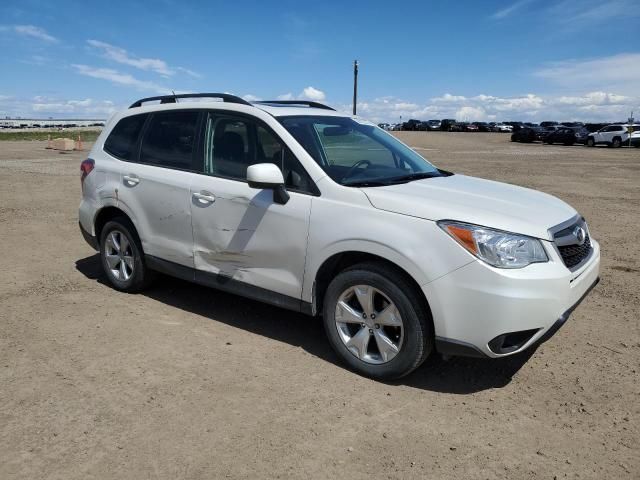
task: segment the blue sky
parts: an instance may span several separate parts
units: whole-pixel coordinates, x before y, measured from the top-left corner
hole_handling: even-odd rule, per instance
[[[398,121],[399,117],[434,118],[454,117],[460,120],[544,120],[624,120],[633,108],[640,118],[640,2],[633,0],[541,0],[405,2],[378,1],[272,2],[107,1],[68,1],[4,0],[0,6],[0,116],[104,118],[138,98],[171,91],[224,91],[251,99],[306,98],[323,101],[340,108],[350,109],[352,62],[356,57],[360,61],[359,114],[377,121]]]

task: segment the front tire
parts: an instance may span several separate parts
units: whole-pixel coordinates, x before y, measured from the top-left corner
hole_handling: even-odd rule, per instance
[[[397,379],[408,374],[421,365],[433,349],[433,331],[430,313],[413,285],[401,274],[394,269],[380,263],[363,263],[349,268],[336,276],[330,284],[325,295],[323,320],[328,339],[338,356],[353,370],[368,377],[381,380]]]
[[[153,274],[145,265],[142,246],[134,226],[126,217],[117,217],[106,223],[102,229],[100,237],[100,255],[104,271],[111,285],[117,290],[129,293],[139,292],[148,286],[152,280]]]
[[[595,140],[591,137],[587,139],[586,145],[590,147],[595,147]]]

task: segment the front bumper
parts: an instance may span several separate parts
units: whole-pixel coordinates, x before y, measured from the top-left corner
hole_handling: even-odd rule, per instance
[[[547,340],[564,324],[571,313],[599,280],[600,248],[596,241],[592,241],[593,250],[588,260],[576,271],[568,270],[557,253],[548,248],[549,262],[530,265],[523,269],[495,269],[478,260],[421,287],[431,307],[436,337],[436,349],[443,354],[499,358],[520,352],[536,344]]]

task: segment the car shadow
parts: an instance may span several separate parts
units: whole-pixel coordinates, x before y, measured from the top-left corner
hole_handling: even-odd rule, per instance
[[[151,288],[140,294],[175,308],[263,336],[298,347],[323,360],[335,364],[342,364],[327,341],[321,319],[265,304],[167,276],[161,275]],[[459,394],[467,394],[508,385],[513,377],[535,352],[530,348],[527,352],[501,359],[485,359],[454,357],[447,360],[436,354],[431,355],[423,365],[407,377],[387,384],[391,385],[403,385],[436,392]],[[99,254],[76,260],[76,269],[86,277],[108,287],[108,281],[102,269]]]

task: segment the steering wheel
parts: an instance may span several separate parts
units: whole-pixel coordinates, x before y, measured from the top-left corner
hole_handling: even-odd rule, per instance
[[[343,177],[343,181],[344,180],[348,178],[353,175],[353,174],[359,167],[366,164],[368,169],[371,165],[371,162],[368,160],[361,160],[357,162],[351,167],[349,169]]]

